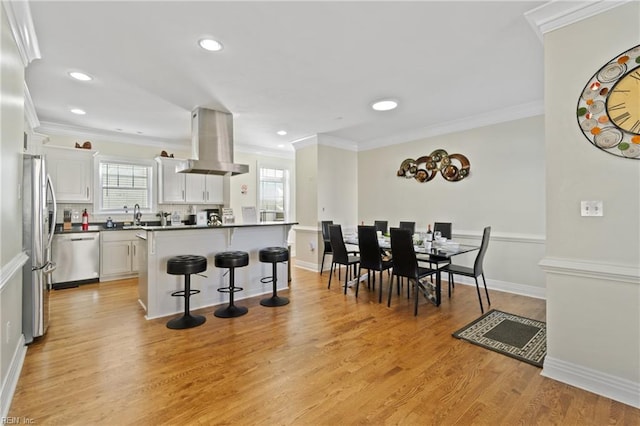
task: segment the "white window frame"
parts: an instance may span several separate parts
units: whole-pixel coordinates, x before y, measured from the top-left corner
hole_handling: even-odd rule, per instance
[[[104,210],[102,203],[102,186],[100,169],[101,163],[113,163],[126,164],[144,167],[148,167],[150,171],[147,191],[149,199],[149,208],[141,208],[141,213],[152,213],[157,211],[157,191],[156,187],[157,177],[157,163],[153,160],[140,159],[125,157],[97,155],[94,160],[94,213],[99,214],[128,214],[133,212],[134,206],[128,206],[119,210]]]
[[[284,216],[283,221],[288,222],[291,215],[291,170],[287,167],[281,165],[269,163],[264,163],[258,162],[257,166],[256,181],[257,190],[256,193],[256,203],[258,212],[261,216],[262,208],[262,197],[261,174],[261,169],[275,169],[284,171]]]

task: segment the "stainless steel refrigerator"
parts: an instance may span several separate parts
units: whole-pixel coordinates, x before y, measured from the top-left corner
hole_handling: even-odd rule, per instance
[[[46,169],[45,156],[24,154],[23,164],[23,248],[30,259],[25,264],[23,268],[23,308],[22,312],[23,328],[26,343],[31,343],[35,337],[43,336],[47,331],[49,316],[49,292],[51,288],[51,274],[55,268],[51,255],[51,246],[56,220],[56,213],[57,207],[52,183]]]

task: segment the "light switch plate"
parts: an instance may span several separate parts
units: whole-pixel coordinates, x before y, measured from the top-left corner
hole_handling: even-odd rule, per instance
[[[603,201],[581,201],[581,216],[603,216]]]

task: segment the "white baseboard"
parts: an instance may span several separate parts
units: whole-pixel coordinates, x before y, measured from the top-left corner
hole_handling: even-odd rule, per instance
[[[16,347],[5,379],[0,390],[0,419],[6,419],[8,414],[13,397],[25,359],[27,350],[25,343],[24,335],[21,335]]]
[[[319,265],[313,262],[306,262],[296,259],[294,266],[297,268],[299,268],[307,270],[314,272],[319,272]],[[327,268],[324,269],[327,270]]]
[[[493,290],[516,294],[522,295],[534,298],[545,299],[546,295],[546,288],[495,280],[487,279],[487,287],[489,290]],[[475,282],[473,278],[460,276],[455,276],[455,283],[458,284],[469,285],[475,287]],[[446,274],[443,274],[442,281],[442,288],[445,289],[447,284],[447,278]],[[479,278],[479,284],[482,291],[483,287],[482,278]]]
[[[544,376],[570,385],[623,403],[640,409],[640,383],[631,381],[626,379],[608,374],[582,366],[570,363],[547,356],[545,359],[542,374]]]

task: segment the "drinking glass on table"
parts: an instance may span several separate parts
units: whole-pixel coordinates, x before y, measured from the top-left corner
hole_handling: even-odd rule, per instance
[[[435,231],[434,234],[434,240],[439,241],[441,237],[442,236],[441,231]]]

